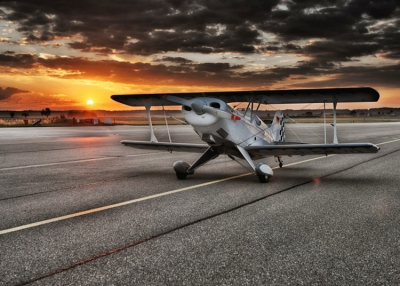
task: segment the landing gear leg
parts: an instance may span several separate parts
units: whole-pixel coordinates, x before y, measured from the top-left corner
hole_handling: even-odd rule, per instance
[[[201,156],[201,157],[197,159],[198,160],[192,164],[194,165],[190,165],[189,163],[181,161],[178,161],[174,163],[173,167],[176,173],[176,175],[179,180],[183,180],[186,179],[187,175],[191,175],[193,174],[195,169],[201,166],[209,161],[218,157],[219,156],[219,152],[211,147],[209,147]]]
[[[250,156],[248,152],[240,146],[238,144],[236,147],[243,157],[251,167],[256,175],[258,176],[260,182],[263,183],[267,183],[270,176],[273,176],[273,172],[271,168],[266,164],[262,163],[258,163],[256,167]]]
[[[276,157],[278,158],[279,166],[281,169],[283,166],[283,162],[281,158],[282,157]]]

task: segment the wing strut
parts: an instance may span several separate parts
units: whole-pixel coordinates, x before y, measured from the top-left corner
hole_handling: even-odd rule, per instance
[[[336,119],[336,112],[337,100],[334,96],[333,102],[334,120],[334,135],[333,144],[338,144],[337,134],[337,130],[336,128],[337,124]]]
[[[150,141],[153,142],[158,142],[158,141],[154,133],[153,127],[152,124],[150,112],[151,106],[151,104],[147,102],[146,101],[145,106],[148,118],[150,128],[151,132],[151,137]]]
[[[326,115],[325,104],[325,100],[324,103],[324,114],[323,112],[324,116],[324,136],[325,142],[324,142],[326,145]]]
[[[168,134],[170,143],[172,143],[169,129],[167,120],[166,116],[166,112],[165,111],[164,106],[162,106],[164,113],[165,120]]]

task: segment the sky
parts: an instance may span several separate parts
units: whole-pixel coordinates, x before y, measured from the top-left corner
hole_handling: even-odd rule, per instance
[[[356,87],[367,86],[375,88],[381,95],[378,103],[342,104],[338,108],[400,107],[400,1],[396,0],[312,0],[119,0],[51,0],[23,0],[13,1],[1,0],[0,5],[0,110],[40,110],[47,107],[53,110],[88,109],[122,110],[131,108],[112,101],[109,97],[113,94],[239,90],[289,89],[333,87]],[[307,108],[321,108],[313,105]],[[94,104],[86,104],[91,99]]]

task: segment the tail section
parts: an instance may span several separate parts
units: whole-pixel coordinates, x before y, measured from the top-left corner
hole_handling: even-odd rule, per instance
[[[270,130],[273,136],[275,142],[285,142],[284,120],[283,116],[284,118],[283,112],[279,110],[280,111],[276,111],[276,112],[271,125],[270,128]]]

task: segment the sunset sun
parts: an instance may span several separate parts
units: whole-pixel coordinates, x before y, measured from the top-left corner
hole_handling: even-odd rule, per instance
[[[93,100],[89,99],[87,102],[88,105],[93,105],[94,101],[93,103]]]

